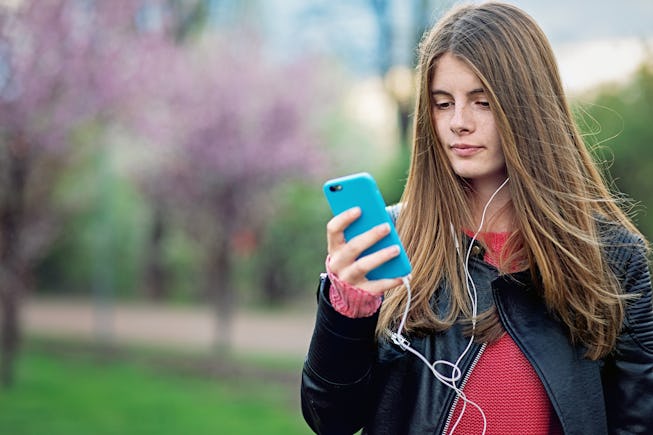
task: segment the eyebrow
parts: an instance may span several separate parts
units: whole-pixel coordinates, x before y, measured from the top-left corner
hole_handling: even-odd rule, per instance
[[[444,90],[436,89],[435,89],[431,91],[431,95],[434,96],[444,95],[445,96],[451,97],[453,96],[451,93]],[[485,93],[485,89],[481,88],[477,88],[467,92],[467,96],[471,96]]]

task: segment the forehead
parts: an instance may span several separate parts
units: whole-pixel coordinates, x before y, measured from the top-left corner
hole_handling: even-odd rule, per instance
[[[431,84],[431,90],[440,89],[444,90],[467,89],[483,87],[481,81],[469,65],[463,60],[449,53],[445,53],[435,62]]]

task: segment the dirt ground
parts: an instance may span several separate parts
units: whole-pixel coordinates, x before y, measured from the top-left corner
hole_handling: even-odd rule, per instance
[[[156,346],[202,351],[209,350],[213,347],[217,327],[214,315],[209,308],[172,307],[149,304],[121,304],[100,307],[90,301],[69,301],[29,299],[24,302],[21,318],[25,333],[49,337],[65,337],[89,339],[108,336],[117,343]],[[240,311],[235,316],[231,337],[232,349],[237,353],[303,357],[307,351],[315,318],[315,306],[302,309],[268,312]]]

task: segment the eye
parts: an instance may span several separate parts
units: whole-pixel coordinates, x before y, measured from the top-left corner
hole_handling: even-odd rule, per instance
[[[445,102],[434,102],[433,104],[436,109],[441,110],[445,110],[453,106],[453,102],[447,101],[443,101]]]
[[[490,103],[487,101],[480,100],[476,102],[476,104],[484,108],[490,108]]]

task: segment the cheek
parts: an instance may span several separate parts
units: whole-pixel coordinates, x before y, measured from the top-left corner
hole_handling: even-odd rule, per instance
[[[435,131],[436,135],[437,135],[441,142],[443,142],[444,134],[446,134],[447,128],[447,121],[445,118],[445,114],[439,112],[436,116],[434,109],[431,113],[431,118]]]
[[[500,136],[497,131],[495,137],[495,141],[497,148],[498,152],[503,160],[504,158],[504,152],[503,147],[502,140]]]
[[[501,166],[505,166],[506,165],[506,161],[502,143],[500,138],[497,134],[496,141],[496,154],[495,152],[497,162],[501,164]]]
[[[484,120],[484,129],[486,136],[493,144],[501,149],[501,137],[493,117]]]

